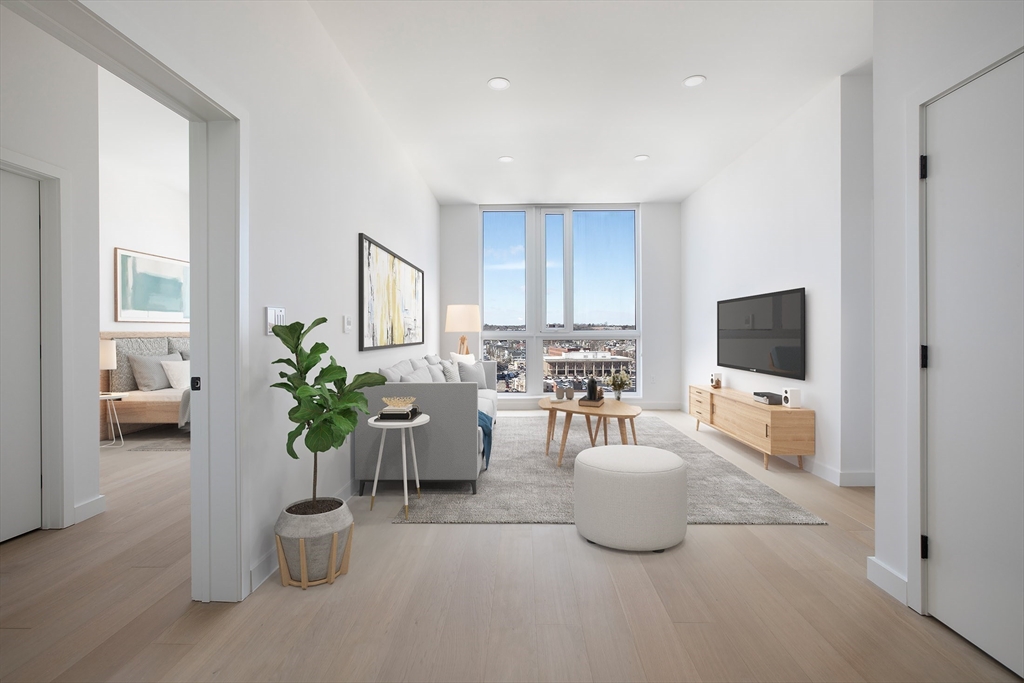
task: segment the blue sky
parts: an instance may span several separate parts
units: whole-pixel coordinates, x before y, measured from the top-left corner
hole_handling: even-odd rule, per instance
[[[635,211],[573,211],[574,316],[576,325],[589,324],[635,325]],[[526,275],[525,230],[526,212],[484,212],[484,323],[495,325],[525,325]],[[560,302],[562,270],[561,263],[562,250],[559,237],[562,232],[560,216],[548,215],[544,231],[547,250],[548,285],[548,323],[562,322],[562,308]]]

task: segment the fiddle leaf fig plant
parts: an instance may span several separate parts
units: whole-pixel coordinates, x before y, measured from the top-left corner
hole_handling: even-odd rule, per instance
[[[346,368],[338,365],[335,358],[331,355],[329,364],[321,368],[312,381],[308,379],[330,349],[324,342],[316,342],[308,350],[302,346],[308,333],[328,320],[322,317],[316,319],[307,328],[301,321],[287,325],[275,325],[271,330],[293,356],[277,359],[272,364],[286,365],[291,372],[280,371],[279,376],[284,381],[275,383],[270,386],[287,391],[297,402],[288,412],[288,418],[297,425],[287,436],[286,450],[292,458],[299,459],[294,443],[305,433],[304,444],[313,455],[313,503],[316,504],[318,454],[329,450],[340,448],[346,439],[356,428],[359,412],[368,413],[368,402],[361,389],[385,384],[385,377],[379,373],[369,372],[357,375],[349,382]]]

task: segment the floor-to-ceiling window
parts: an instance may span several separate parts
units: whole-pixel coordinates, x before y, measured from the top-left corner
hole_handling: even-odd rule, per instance
[[[487,208],[482,211],[483,249],[483,356],[498,363],[498,392],[540,394],[553,391],[557,385],[582,389],[591,375],[605,386],[610,374],[624,372],[631,378],[627,392],[639,392],[637,383],[640,339],[637,310],[639,296],[637,259],[639,230],[637,207],[533,207]]]

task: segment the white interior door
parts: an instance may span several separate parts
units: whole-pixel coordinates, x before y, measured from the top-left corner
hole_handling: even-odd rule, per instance
[[[36,180],[0,170],[0,461],[0,542],[41,527],[41,421],[40,388],[40,323],[39,184]]]
[[[929,545],[927,580],[927,611],[1017,673],[1024,676],[1024,369],[1024,55],[1016,57],[926,107],[927,186],[926,273],[928,367],[927,374],[927,530]]]

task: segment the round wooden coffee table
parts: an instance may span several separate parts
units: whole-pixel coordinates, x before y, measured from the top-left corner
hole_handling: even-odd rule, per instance
[[[607,424],[609,419],[617,419],[621,441],[624,446],[628,444],[626,421],[629,421],[635,446],[637,441],[634,419],[643,412],[641,408],[612,399],[606,398],[601,406],[596,407],[579,405],[579,399],[560,401],[554,400],[550,397],[544,397],[539,402],[538,407],[549,412],[545,450],[545,456],[549,455],[550,444],[554,436],[557,412],[565,412],[565,418],[557,464],[561,466],[573,414],[581,414],[585,416],[591,445],[596,446],[597,437],[603,424],[604,430],[604,444],[608,444]],[[597,417],[596,425],[592,423],[591,417]]]

